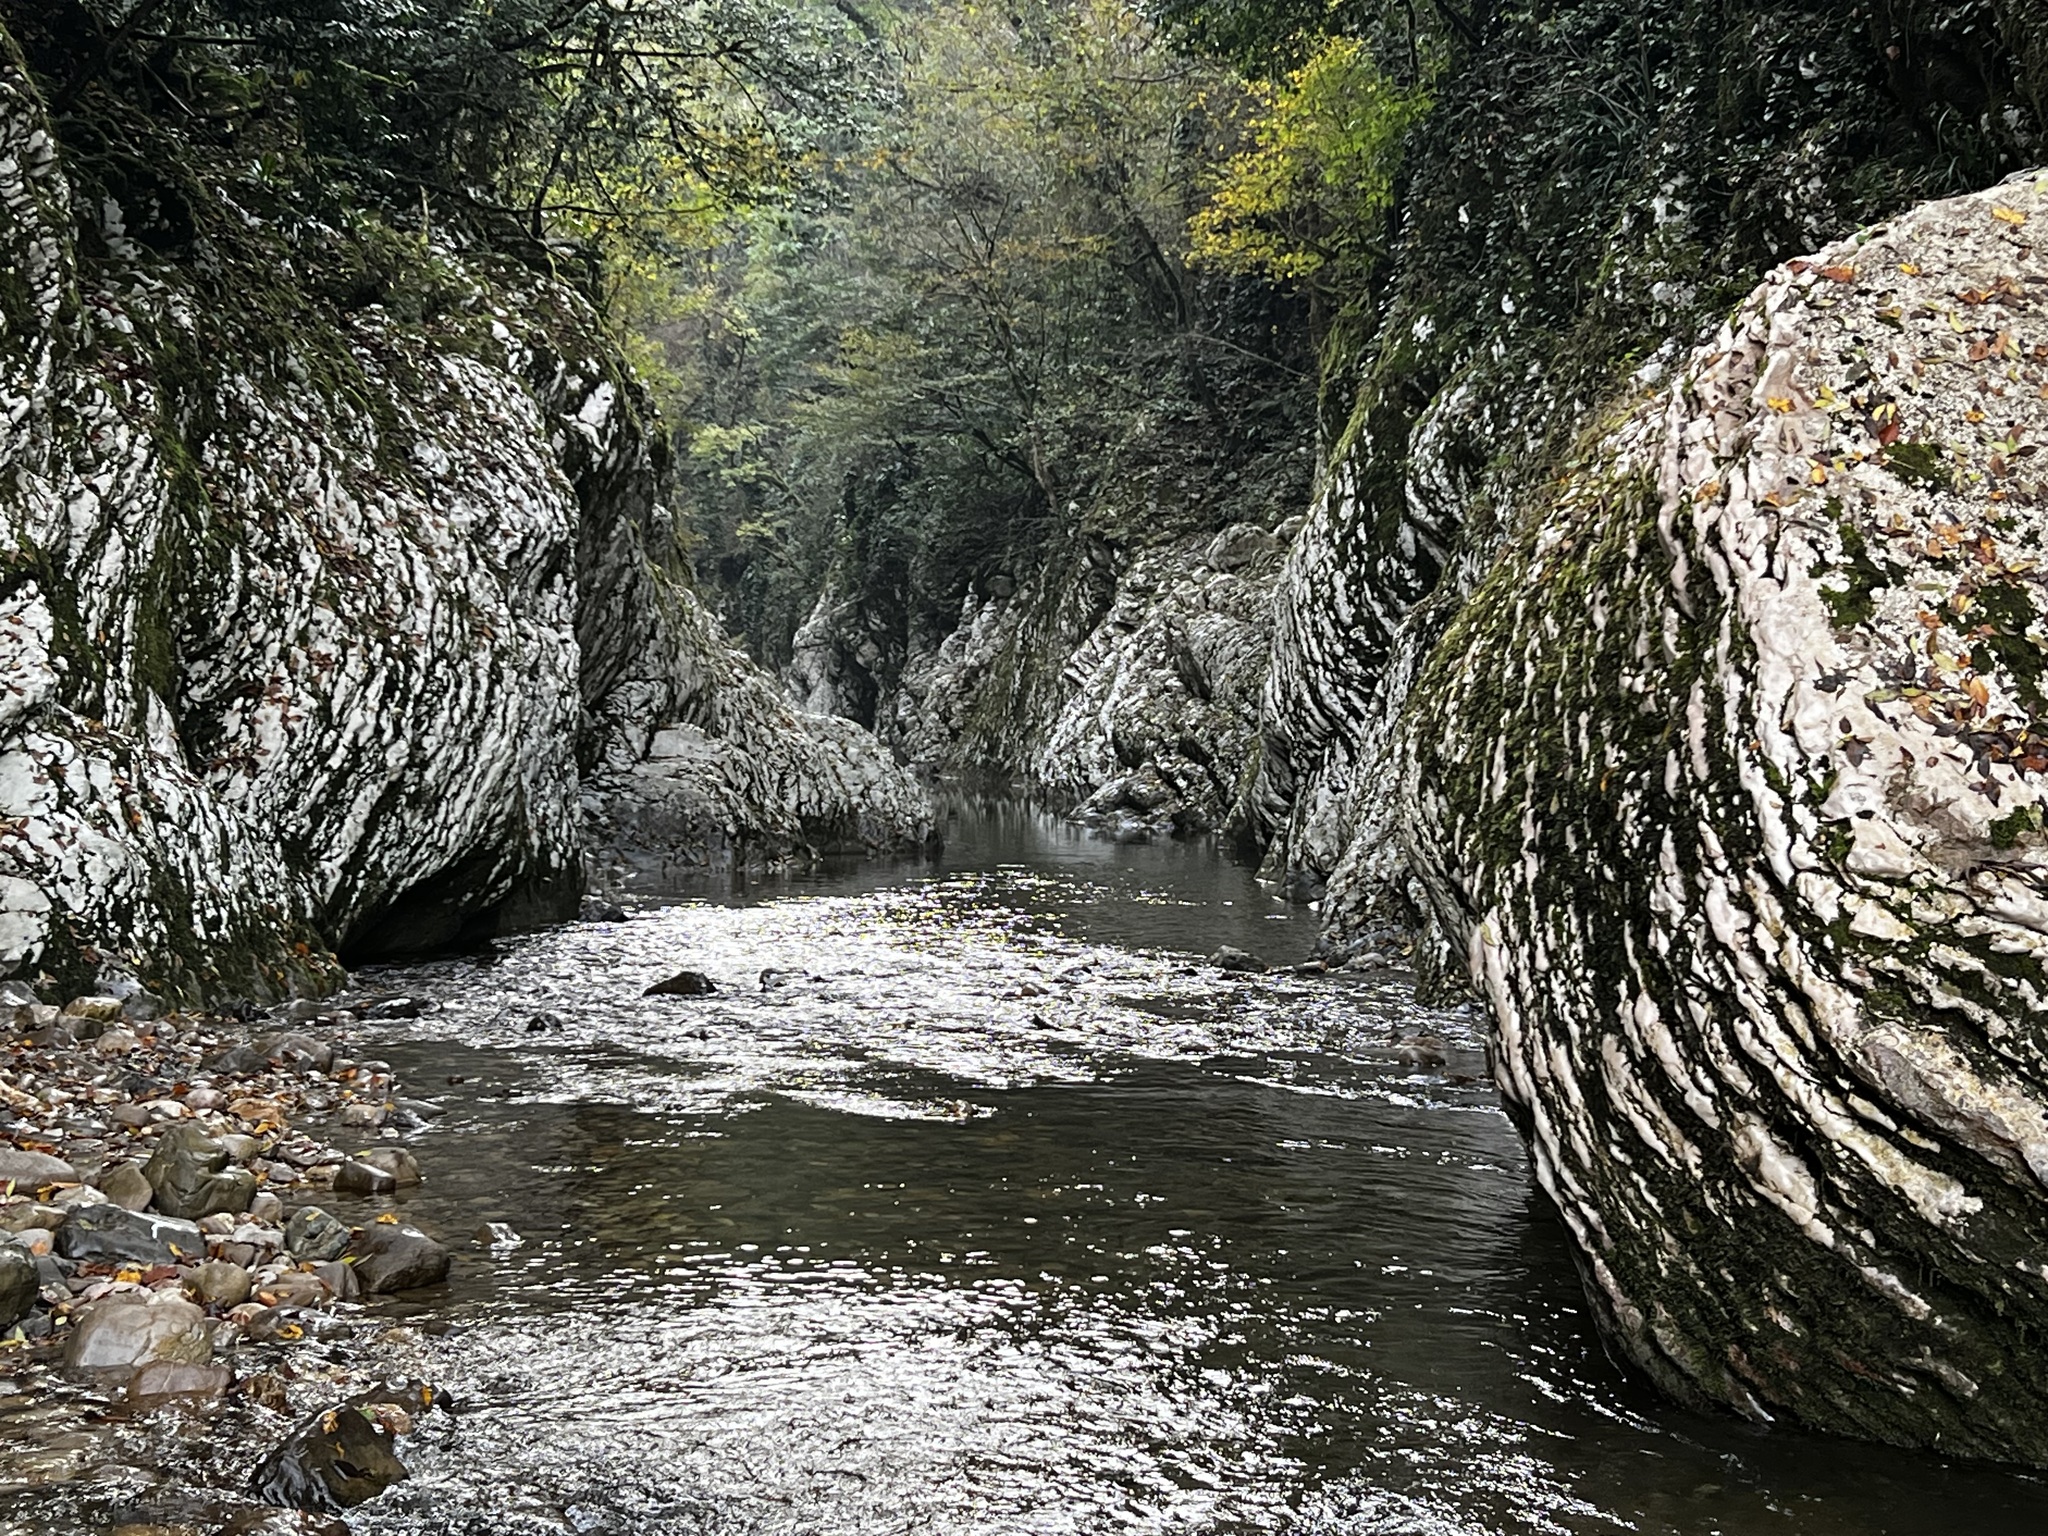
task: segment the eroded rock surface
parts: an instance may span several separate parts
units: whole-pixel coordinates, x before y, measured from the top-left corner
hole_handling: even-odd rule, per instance
[[[1105,829],[1133,834],[1221,828],[1248,783],[1256,759],[1259,705],[1271,635],[1272,594],[1293,525],[1274,530],[1241,521],[1214,533],[1191,535],[1119,557],[1105,547],[1078,572],[1062,570],[1056,601],[1029,583],[967,598],[958,628],[934,651],[914,658],[890,703],[885,728],[913,759],[956,767],[1021,760],[1030,782]]]
[[[1407,839],[1435,915],[1460,943],[1496,1027],[1496,1076],[1526,1130],[1538,1180],[1566,1217],[1598,1315],[1625,1354],[1678,1396],[1905,1444],[2048,1465],[2048,1010],[2048,700],[2042,694],[2048,519],[2048,180],[2027,176],[1975,196],[1932,204],[1775,272],[1674,378],[1594,432],[1556,499],[1463,609],[1414,687],[1407,730]]]
[[[736,663],[690,596],[672,584],[657,451],[640,395],[578,292],[438,224],[408,229],[163,141],[142,192],[75,184],[32,79],[0,34],[0,327],[0,551],[0,970],[33,970],[80,991],[105,969],[133,974],[167,999],[320,991],[337,975],[331,950],[370,955],[572,913],[583,882],[585,789],[602,785],[594,829],[600,840],[633,823],[644,776],[714,805],[721,836],[805,842],[820,827],[876,842],[920,836],[926,814],[907,778],[858,734],[758,706],[768,680]],[[671,727],[706,731],[726,757],[641,776],[649,742]],[[676,838],[711,816],[673,816]]]

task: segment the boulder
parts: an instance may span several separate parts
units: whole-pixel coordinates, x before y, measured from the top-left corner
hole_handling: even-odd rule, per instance
[[[318,1263],[338,1258],[348,1249],[350,1238],[350,1228],[318,1207],[308,1206],[295,1212],[284,1228],[285,1249],[299,1260]]]
[[[178,1124],[166,1131],[143,1171],[159,1210],[174,1217],[195,1218],[218,1213],[240,1213],[247,1210],[257,1190],[255,1175],[245,1168],[230,1166],[228,1151],[196,1125]]]
[[[27,1247],[11,1240],[0,1240],[0,1328],[8,1327],[26,1315],[36,1304],[41,1284],[35,1257]]]
[[[1414,688],[1402,737],[1405,835],[1427,898],[1492,1016],[1497,1080],[1577,1250],[1593,1311],[1620,1354],[1681,1400],[1908,1445],[2048,1467],[2048,1026],[2048,458],[2048,358],[2037,318],[2048,298],[2048,180],[2026,175],[1975,196],[1927,206],[1777,271],[1666,381],[1613,411],[1443,636]]]
[[[153,1363],[206,1364],[212,1356],[212,1328],[202,1308],[180,1299],[143,1299],[125,1296],[106,1299],[89,1308],[67,1338],[63,1361],[68,1370],[79,1373],[116,1370],[133,1371]]]
[[[206,1252],[205,1238],[196,1224],[185,1220],[127,1210],[110,1202],[75,1208],[55,1233],[55,1247],[60,1256],[80,1263],[154,1265],[202,1261]]]
[[[363,1291],[375,1294],[412,1290],[445,1282],[453,1259],[448,1248],[410,1225],[376,1222],[355,1231],[348,1255]]]

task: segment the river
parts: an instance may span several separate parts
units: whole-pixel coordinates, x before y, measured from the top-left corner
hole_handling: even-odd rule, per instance
[[[1115,844],[1011,803],[960,806],[942,862],[686,892],[618,923],[582,923],[357,980],[441,1005],[368,1044],[448,1113],[413,1140],[429,1181],[401,1201],[407,1218],[457,1238],[502,1221],[522,1243],[465,1250],[448,1294],[385,1305],[417,1363],[457,1397],[407,1451],[416,1475],[349,1519],[362,1536],[1066,1534],[1671,1532],[1676,1536],[1910,1536],[2041,1531],[2048,1522],[2048,1485],[2037,1478],[1680,1412],[1620,1376],[1592,1337],[1561,1232],[1532,1193],[1522,1152],[1487,1083],[1473,1017],[1417,1009],[1401,976],[1227,976],[1193,960],[1227,942],[1284,964],[1309,954],[1314,916],[1276,901],[1205,843]],[[684,966],[711,976],[714,996],[642,998],[644,987]],[[1422,1031],[1444,1040],[1447,1062],[1421,1070],[1389,1047]]]

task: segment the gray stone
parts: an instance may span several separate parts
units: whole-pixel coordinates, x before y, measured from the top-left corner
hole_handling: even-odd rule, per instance
[[[221,1260],[214,1260],[197,1266],[185,1280],[186,1291],[197,1301],[206,1305],[223,1309],[234,1307],[249,1299],[254,1288],[250,1271],[240,1264]]]
[[[336,1173],[332,1187],[337,1193],[363,1195],[385,1195],[394,1192],[398,1185],[397,1179],[388,1171],[364,1161],[350,1159],[343,1162]]]
[[[284,1228],[285,1249],[301,1261],[320,1262],[337,1258],[349,1247],[350,1228],[317,1206],[307,1206],[295,1212]]]
[[[1218,948],[1208,959],[1208,964],[1227,972],[1249,974],[1264,973],[1267,969],[1265,962],[1249,952],[1227,945]]]
[[[353,1265],[339,1260],[317,1264],[310,1272],[336,1300],[349,1301],[358,1299],[362,1293],[361,1283]]]
[[[326,1071],[334,1060],[333,1046],[301,1032],[287,1032],[279,1035],[262,1047],[262,1054],[269,1060],[294,1070]]]
[[[225,1365],[169,1360],[157,1360],[143,1366],[130,1376],[124,1394],[131,1403],[143,1406],[175,1400],[210,1400],[218,1398],[233,1385],[233,1371]]]
[[[190,1218],[219,1213],[246,1212],[258,1188],[253,1174],[244,1168],[229,1165],[228,1151],[195,1125],[179,1124],[166,1131],[144,1170],[158,1209],[169,1215]]]
[[[8,1009],[38,1007],[41,1001],[37,994],[27,983],[17,979],[0,980],[0,1008]]]
[[[109,1202],[74,1209],[55,1235],[56,1251],[63,1257],[81,1263],[135,1264],[145,1267],[203,1260],[206,1254],[206,1239],[194,1222],[147,1213],[132,1212]]]
[[[421,1185],[423,1178],[419,1163],[411,1152],[403,1148],[392,1147],[371,1149],[358,1154],[356,1161],[390,1175],[398,1189]]]
[[[37,1300],[40,1283],[35,1257],[26,1248],[9,1241],[0,1241],[0,1329],[12,1325],[31,1310]]]
[[[248,1213],[251,1220],[264,1226],[275,1227],[280,1226],[284,1218],[283,1200],[276,1194],[268,1190],[261,1190],[252,1201]]]
[[[78,1182],[79,1175],[71,1163],[52,1155],[0,1144],[0,1187],[12,1184],[19,1193],[32,1193],[55,1184]]]
[[[371,1223],[355,1232],[349,1251],[355,1273],[364,1291],[375,1294],[410,1290],[443,1283],[451,1267],[452,1256],[446,1247],[415,1228],[404,1224]]]
[[[113,1165],[102,1173],[97,1181],[97,1186],[110,1202],[131,1211],[143,1211],[151,1203],[154,1191],[141,1165],[130,1161]]]
[[[302,1421],[279,1447],[258,1464],[251,1489],[262,1502],[323,1513],[335,1513],[361,1505],[410,1475],[394,1449],[397,1435],[411,1430],[413,1415],[426,1409],[423,1402],[382,1390],[347,1399]]]
[[[709,977],[700,972],[692,970],[683,970],[648,987],[642,995],[647,996],[696,996],[713,994],[718,990]]]
[[[15,1201],[0,1206],[0,1232],[18,1232],[31,1229],[54,1230],[63,1225],[69,1214],[64,1208],[35,1201]]]
[[[201,1308],[183,1300],[159,1298],[144,1301],[123,1296],[103,1300],[88,1309],[67,1340],[64,1355],[66,1369],[76,1372],[111,1370],[131,1371],[155,1362],[203,1364],[212,1358],[212,1326]]]

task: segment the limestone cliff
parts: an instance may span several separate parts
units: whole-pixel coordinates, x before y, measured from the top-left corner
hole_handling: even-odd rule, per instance
[[[331,951],[367,955],[562,912],[582,886],[581,796],[603,793],[606,830],[630,826],[639,765],[659,729],[689,726],[736,741],[740,757],[693,765],[700,815],[675,840],[741,844],[759,827],[787,848],[815,837],[912,840],[924,830],[922,799],[870,741],[763,703],[766,681],[736,665],[688,598],[664,580],[656,447],[634,388],[585,300],[544,268],[505,260],[427,210],[413,226],[227,157],[97,157],[81,182],[16,51],[0,36],[0,406],[9,421],[0,486],[0,634],[7,685],[0,729],[0,967],[78,987],[109,969],[176,997],[318,988],[335,973]]]
[[[1021,763],[1027,782],[1086,821],[1125,837],[1222,828],[1245,786],[1255,754],[1260,689],[1267,665],[1273,586],[1296,519],[1275,531],[1246,521],[1125,551],[1099,543],[1072,568],[967,597],[958,627],[935,648],[913,655],[888,703],[882,727],[912,759],[957,768]]]
[[[1597,1313],[1622,1352],[1675,1394],[1883,1440],[2048,1464],[2048,1145],[2048,700],[2041,694],[2048,539],[2048,177],[2028,174],[1975,196],[1930,204],[1774,272],[1717,335],[1587,437],[1556,495],[1466,603],[1414,684],[1401,756],[1407,848],[1494,1021],[1496,1077],[1526,1130],[1538,1181],[1566,1217]]]

